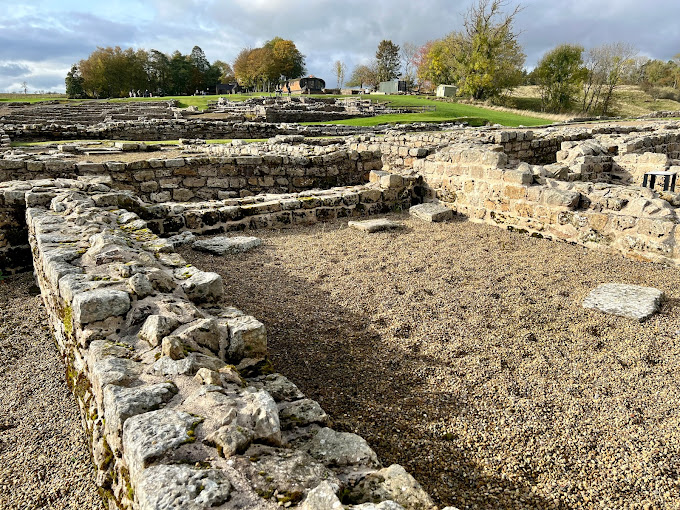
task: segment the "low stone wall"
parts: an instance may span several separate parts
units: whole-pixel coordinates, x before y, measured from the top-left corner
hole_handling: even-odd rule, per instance
[[[379,153],[338,150],[324,155],[294,156],[267,154],[260,156],[208,157],[191,157],[166,160],[152,159],[128,163],[112,162],[99,164],[89,163],[78,163],[58,159],[38,161],[26,160],[0,159],[0,181],[29,180],[48,178],[75,178],[81,176],[107,176],[115,188],[133,191],[144,200],[150,202],[205,200],[248,195],[259,193],[278,193],[299,192],[308,189],[355,185],[367,182],[369,171],[383,167]]]
[[[266,330],[258,320],[224,304],[221,277],[188,265],[166,242],[152,233],[143,219],[123,208],[135,200],[129,194],[112,191],[102,184],[80,182],[68,190],[45,183],[25,193],[34,202],[26,211],[35,270],[56,340],[66,364],[67,380],[79,403],[97,472],[97,480],[107,509],[242,508],[273,509],[283,506],[311,509],[341,507],[340,494],[344,503],[365,504],[356,509],[432,509],[432,500],[398,464],[382,470],[375,452],[359,436],[330,429],[329,418],[317,402],[307,399],[291,381],[273,371],[266,357]]]
[[[27,142],[82,139],[135,140],[139,141],[166,140],[176,140],[182,138],[199,139],[266,139],[278,135],[302,135],[312,137],[350,135],[368,133],[383,132],[392,128],[388,126],[366,127],[362,126],[322,125],[303,126],[298,124],[280,124],[260,122],[244,122],[192,119],[152,120],[106,122],[93,125],[48,123],[40,124],[0,124],[10,138],[16,142]],[[414,124],[403,128],[413,131],[436,130],[438,126]]]
[[[680,246],[675,238],[679,235],[677,210],[671,203],[680,205],[677,194],[665,194],[663,199],[652,190],[638,187],[586,182],[567,182],[544,178],[544,184],[534,184],[535,177],[530,166],[526,164],[515,169],[507,168],[507,157],[504,153],[451,146],[445,151],[416,162],[415,168],[423,178],[430,197],[446,203],[456,211],[475,221],[481,221],[517,230],[525,231],[537,236],[572,242],[595,248],[617,251],[636,258],[667,263],[680,263]]]

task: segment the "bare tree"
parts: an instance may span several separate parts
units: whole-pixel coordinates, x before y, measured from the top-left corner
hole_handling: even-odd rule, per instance
[[[345,77],[347,69],[346,64],[340,60],[334,61],[334,70],[336,74],[337,82],[337,89],[341,89],[345,81]]]
[[[407,83],[407,87],[411,88],[415,82],[416,76],[415,77],[416,69],[416,58],[419,48],[416,44],[410,42],[406,42],[401,45],[401,57],[403,69],[403,78]]]
[[[634,65],[637,52],[630,44],[620,43],[606,44],[590,50],[585,58],[585,65],[588,72],[584,85],[584,93],[582,107],[582,112],[589,112],[600,111],[604,116],[608,114],[612,106],[614,91],[628,71],[630,67]]]
[[[27,94],[27,82],[25,81],[23,81],[21,85],[22,88],[24,92],[24,94]]]

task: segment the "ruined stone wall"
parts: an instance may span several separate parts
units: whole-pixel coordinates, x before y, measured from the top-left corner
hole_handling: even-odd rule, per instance
[[[0,275],[6,275],[29,270],[32,264],[30,249],[28,242],[28,232],[25,220],[25,193],[19,190],[0,187]]]
[[[466,146],[451,146],[446,150],[416,162],[415,168],[423,178],[430,196],[448,204],[455,210],[475,221],[481,221],[531,233],[538,236],[572,242],[595,248],[604,248],[638,258],[662,262],[680,263],[680,247],[676,241],[678,218],[675,207],[649,189],[631,186],[618,186],[605,183],[567,182],[543,178],[544,184],[535,184],[533,174],[528,164],[517,168],[507,168],[507,154]],[[677,196],[668,196],[669,200],[677,203]]]
[[[305,126],[297,124],[281,124],[258,122],[242,122],[194,119],[152,120],[106,122],[94,125],[46,123],[26,124],[0,124],[10,138],[16,142],[26,142],[81,139],[136,140],[150,141],[155,140],[176,140],[181,138],[220,139],[266,139],[278,135],[294,135],[301,134],[309,137],[350,135],[386,131],[388,127],[375,127],[332,125],[317,125]],[[435,126],[414,124],[403,128],[412,131],[417,131],[437,129]]]
[[[261,156],[209,157],[179,158],[166,160],[152,159],[128,163],[110,162],[101,164],[72,162],[57,159],[43,161],[0,159],[0,181],[27,180],[50,178],[72,178],[80,176],[108,176],[114,188],[134,191],[139,197],[149,202],[204,200],[242,196],[258,193],[286,193],[318,188],[324,189],[336,186],[348,186],[367,182],[369,172],[382,166],[380,153],[337,151],[328,154],[307,157],[266,154]]]
[[[175,507],[202,509],[251,508],[276,510],[280,505],[312,509],[322,500],[339,509],[339,494],[355,503],[393,501],[378,508],[409,509],[432,508],[432,500],[398,464],[382,470],[374,450],[359,436],[329,429],[329,418],[317,402],[307,399],[291,381],[273,371],[267,357],[266,329],[261,322],[224,302],[221,277],[191,266],[173,251],[170,243],[153,235],[143,219],[124,208],[137,202],[131,194],[115,192],[102,184],[64,181],[57,187],[46,181],[21,190],[33,205],[26,210],[34,266],[53,332],[66,365],[67,381],[80,407],[97,474],[96,479],[107,509],[145,510]]]

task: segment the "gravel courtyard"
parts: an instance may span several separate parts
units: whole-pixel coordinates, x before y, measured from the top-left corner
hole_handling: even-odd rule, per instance
[[[403,232],[368,234],[347,228],[346,220],[283,231],[257,231],[265,244],[246,254],[221,258],[182,249],[185,258],[203,269],[220,272],[225,282],[225,304],[238,307],[266,323],[273,365],[328,411],[338,429],[360,433],[375,448],[384,464],[400,463],[412,472],[441,505],[448,504],[464,509],[680,508],[680,272],[675,269],[462,221],[430,225],[399,215],[390,215],[408,226]],[[643,323],[582,309],[581,302],[592,289],[604,281],[647,285],[662,289],[668,296],[660,314]]]

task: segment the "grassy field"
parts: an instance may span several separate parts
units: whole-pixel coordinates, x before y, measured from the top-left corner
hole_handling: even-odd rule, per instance
[[[0,93],[0,102],[28,102],[33,103],[42,101],[61,100],[68,100],[66,94],[28,94],[6,93]]]

